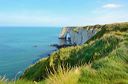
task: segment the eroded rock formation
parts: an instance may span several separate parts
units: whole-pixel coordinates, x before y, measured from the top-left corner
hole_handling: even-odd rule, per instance
[[[83,44],[84,43],[97,33],[99,30],[93,27],[92,28],[89,26],[85,26],[87,27],[66,27],[62,28],[62,30],[59,37],[61,39],[65,39],[65,41],[68,34],[68,38],[70,34],[71,40],[71,44],[78,44],[76,45]]]

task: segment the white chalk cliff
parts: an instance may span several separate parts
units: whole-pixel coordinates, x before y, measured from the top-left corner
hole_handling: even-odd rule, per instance
[[[66,39],[66,35],[69,34],[70,34],[71,40],[72,45],[74,43],[78,44],[76,45],[83,44],[84,43],[97,33],[99,31],[95,28],[91,28],[88,26],[84,27],[66,27],[62,28],[62,30],[59,36],[59,38],[64,39]]]

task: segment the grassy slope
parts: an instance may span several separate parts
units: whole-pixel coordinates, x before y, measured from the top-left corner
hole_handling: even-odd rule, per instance
[[[81,46],[65,48],[61,49],[56,52],[53,53],[50,57],[43,59],[40,60],[40,61],[28,68],[24,74],[19,81],[17,81],[17,84],[20,84],[24,80],[21,80],[21,79],[30,80],[40,81],[39,84],[45,84],[43,83],[54,84],[86,84],[84,83],[91,84],[106,84],[110,83],[120,84],[124,83],[128,84],[128,23],[122,23],[118,24],[115,24],[92,26],[89,27],[98,28],[102,30],[96,34],[96,35],[83,45]]]
[[[84,44],[86,45],[82,52],[85,53],[81,56],[83,56],[87,59],[88,58],[92,61],[87,64],[74,68],[74,71],[71,70],[65,73],[65,70],[62,71],[64,72],[58,72],[62,74],[61,75],[59,74],[52,75],[48,78],[46,83],[53,84],[128,84],[128,23],[124,23],[126,24],[117,24],[104,26],[105,29],[103,29],[94,37],[87,42],[89,44]],[[85,56],[91,56],[91,58],[90,58]],[[72,82],[69,81],[73,80],[72,81]],[[72,75],[73,73],[73,77]],[[59,82],[58,80],[59,78]],[[69,79],[66,79],[67,78]]]

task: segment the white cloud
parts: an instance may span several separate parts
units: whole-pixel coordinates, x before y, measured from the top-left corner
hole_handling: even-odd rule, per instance
[[[109,3],[111,4],[106,4],[101,7],[106,8],[111,8],[109,9],[116,8],[120,8],[122,6],[118,4]]]

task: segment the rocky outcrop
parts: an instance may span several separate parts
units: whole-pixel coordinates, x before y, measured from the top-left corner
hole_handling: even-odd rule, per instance
[[[88,26],[84,26],[86,27],[66,27],[62,28],[62,30],[59,36],[60,39],[66,39],[66,35],[69,34],[70,34],[71,38],[71,44],[78,44],[76,45],[83,44],[84,43],[97,33],[99,30],[93,26],[94,27]]]

